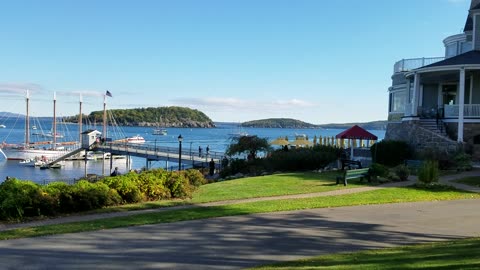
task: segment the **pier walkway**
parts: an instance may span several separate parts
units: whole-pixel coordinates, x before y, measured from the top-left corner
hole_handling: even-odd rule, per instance
[[[224,157],[224,153],[211,151],[208,154],[204,153],[201,155],[188,149],[184,150],[182,147],[181,156],[180,153],[179,148],[174,147],[156,146],[145,144],[119,143],[113,142],[111,143],[107,143],[95,145],[92,150],[112,153],[110,155],[117,155],[132,156],[144,158],[148,161],[162,161],[179,163],[180,159],[183,165],[190,165],[194,167],[198,166],[203,167],[207,167],[209,162],[213,159],[217,167],[221,162]]]

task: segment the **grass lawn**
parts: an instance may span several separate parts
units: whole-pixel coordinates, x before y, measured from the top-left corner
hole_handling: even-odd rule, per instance
[[[456,181],[456,182],[472,186],[479,187],[480,187],[480,177],[467,177],[469,178],[464,178]]]
[[[325,172],[321,173],[309,172],[302,172],[300,173],[289,173],[255,177],[250,177],[214,183],[201,186],[193,195],[192,200],[179,200],[152,202],[118,206],[100,209],[89,212],[90,213],[119,212],[172,206],[199,203],[252,198],[311,193],[319,192],[323,192],[340,189],[353,188],[372,185],[365,180],[361,184],[358,179],[351,180],[347,186],[340,185],[336,185],[336,177],[342,174],[339,172]]]
[[[329,191],[338,189],[351,188],[368,185],[366,179],[363,184],[355,180],[345,187],[342,185],[336,185],[336,177],[342,174],[339,172],[326,172],[322,173],[308,172],[290,173],[270,175],[258,177],[251,177],[215,183],[202,186],[194,194],[191,202],[195,203],[228,200],[285,195],[299,194],[321,192]]]
[[[453,241],[432,243],[426,244],[376,250],[320,256],[302,260],[257,267],[252,269],[272,270],[281,269],[308,270],[323,269],[340,269],[345,270],[352,269],[480,269],[480,238]]]
[[[203,207],[193,207],[188,209],[174,210],[169,211],[134,215],[132,216],[111,218],[91,221],[26,228],[12,230],[0,232],[0,240],[8,239],[39,236],[44,235],[79,232],[121,227],[192,220],[226,216],[243,215],[271,212],[319,208],[361,205],[407,202],[424,201],[471,199],[480,199],[480,194],[473,193],[455,190],[455,189],[434,191],[417,188],[389,188],[353,194],[334,196],[299,199],[291,199],[253,202],[221,206]]]

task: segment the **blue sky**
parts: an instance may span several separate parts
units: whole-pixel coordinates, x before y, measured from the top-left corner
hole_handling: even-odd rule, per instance
[[[84,112],[102,109],[103,93],[108,89],[114,96],[108,99],[108,108],[128,108],[170,106],[184,106],[201,110],[215,121],[245,121],[264,118],[283,117],[299,119],[314,124],[382,120],[387,118],[388,90],[394,63],[403,58],[444,56],[443,38],[462,32],[470,0],[404,0],[400,1],[368,0],[259,0],[170,0],[134,0],[30,1],[0,1],[0,110],[24,113],[22,91],[30,88],[32,113],[42,116],[51,116],[53,91],[57,92],[58,111],[63,115],[78,114],[78,92],[84,92]]]

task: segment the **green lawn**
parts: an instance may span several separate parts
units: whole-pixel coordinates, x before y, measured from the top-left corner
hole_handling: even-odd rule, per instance
[[[342,185],[336,185],[336,177],[342,174],[339,172],[326,172],[322,173],[308,172],[303,173],[293,173],[279,174],[257,177],[251,177],[234,180],[219,182],[202,186],[195,192],[191,202],[196,203],[217,201],[263,197],[298,194],[321,192],[329,191],[338,189],[351,188],[368,185],[368,182],[360,183],[356,179],[352,181],[345,187]]]
[[[480,238],[434,243],[402,247],[349,253],[343,253],[331,255],[326,255],[297,261],[258,267],[254,268],[264,270],[291,269],[295,270],[336,269],[348,270],[365,269],[466,269],[480,269]]]
[[[480,187],[480,177],[467,177],[469,178],[464,178],[456,181],[456,182],[472,186],[479,187]]]
[[[378,190],[346,195],[298,199],[294,199],[263,201],[211,207],[194,207],[187,209],[166,211],[157,213],[139,214],[133,216],[112,218],[83,222],[35,227],[18,229],[0,232],[0,240],[8,239],[39,236],[45,235],[86,231],[150,224],[163,223],[219,217],[225,216],[244,215],[259,213],[319,208],[375,204],[395,203],[404,202],[448,200],[467,199],[480,199],[480,194],[465,192],[452,189],[448,190],[431,191],[419,188],[388,188]]]

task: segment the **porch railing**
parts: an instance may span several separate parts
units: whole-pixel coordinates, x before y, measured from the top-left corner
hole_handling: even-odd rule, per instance
[[[464,105],[464,117],[469,118],[480,118],[480,104],[468,104]],[[459,116],[459,105],[445,105],[444,108],[444,117],[447,118],[455,118]]]
[[[394,68],[394,73],[401,72],[409,71],[418,68],[435,63],[441,61],[445,59],[445,57],[432,57],[428,58],[419,58],[407,59],[403,59],[395,63]]]

